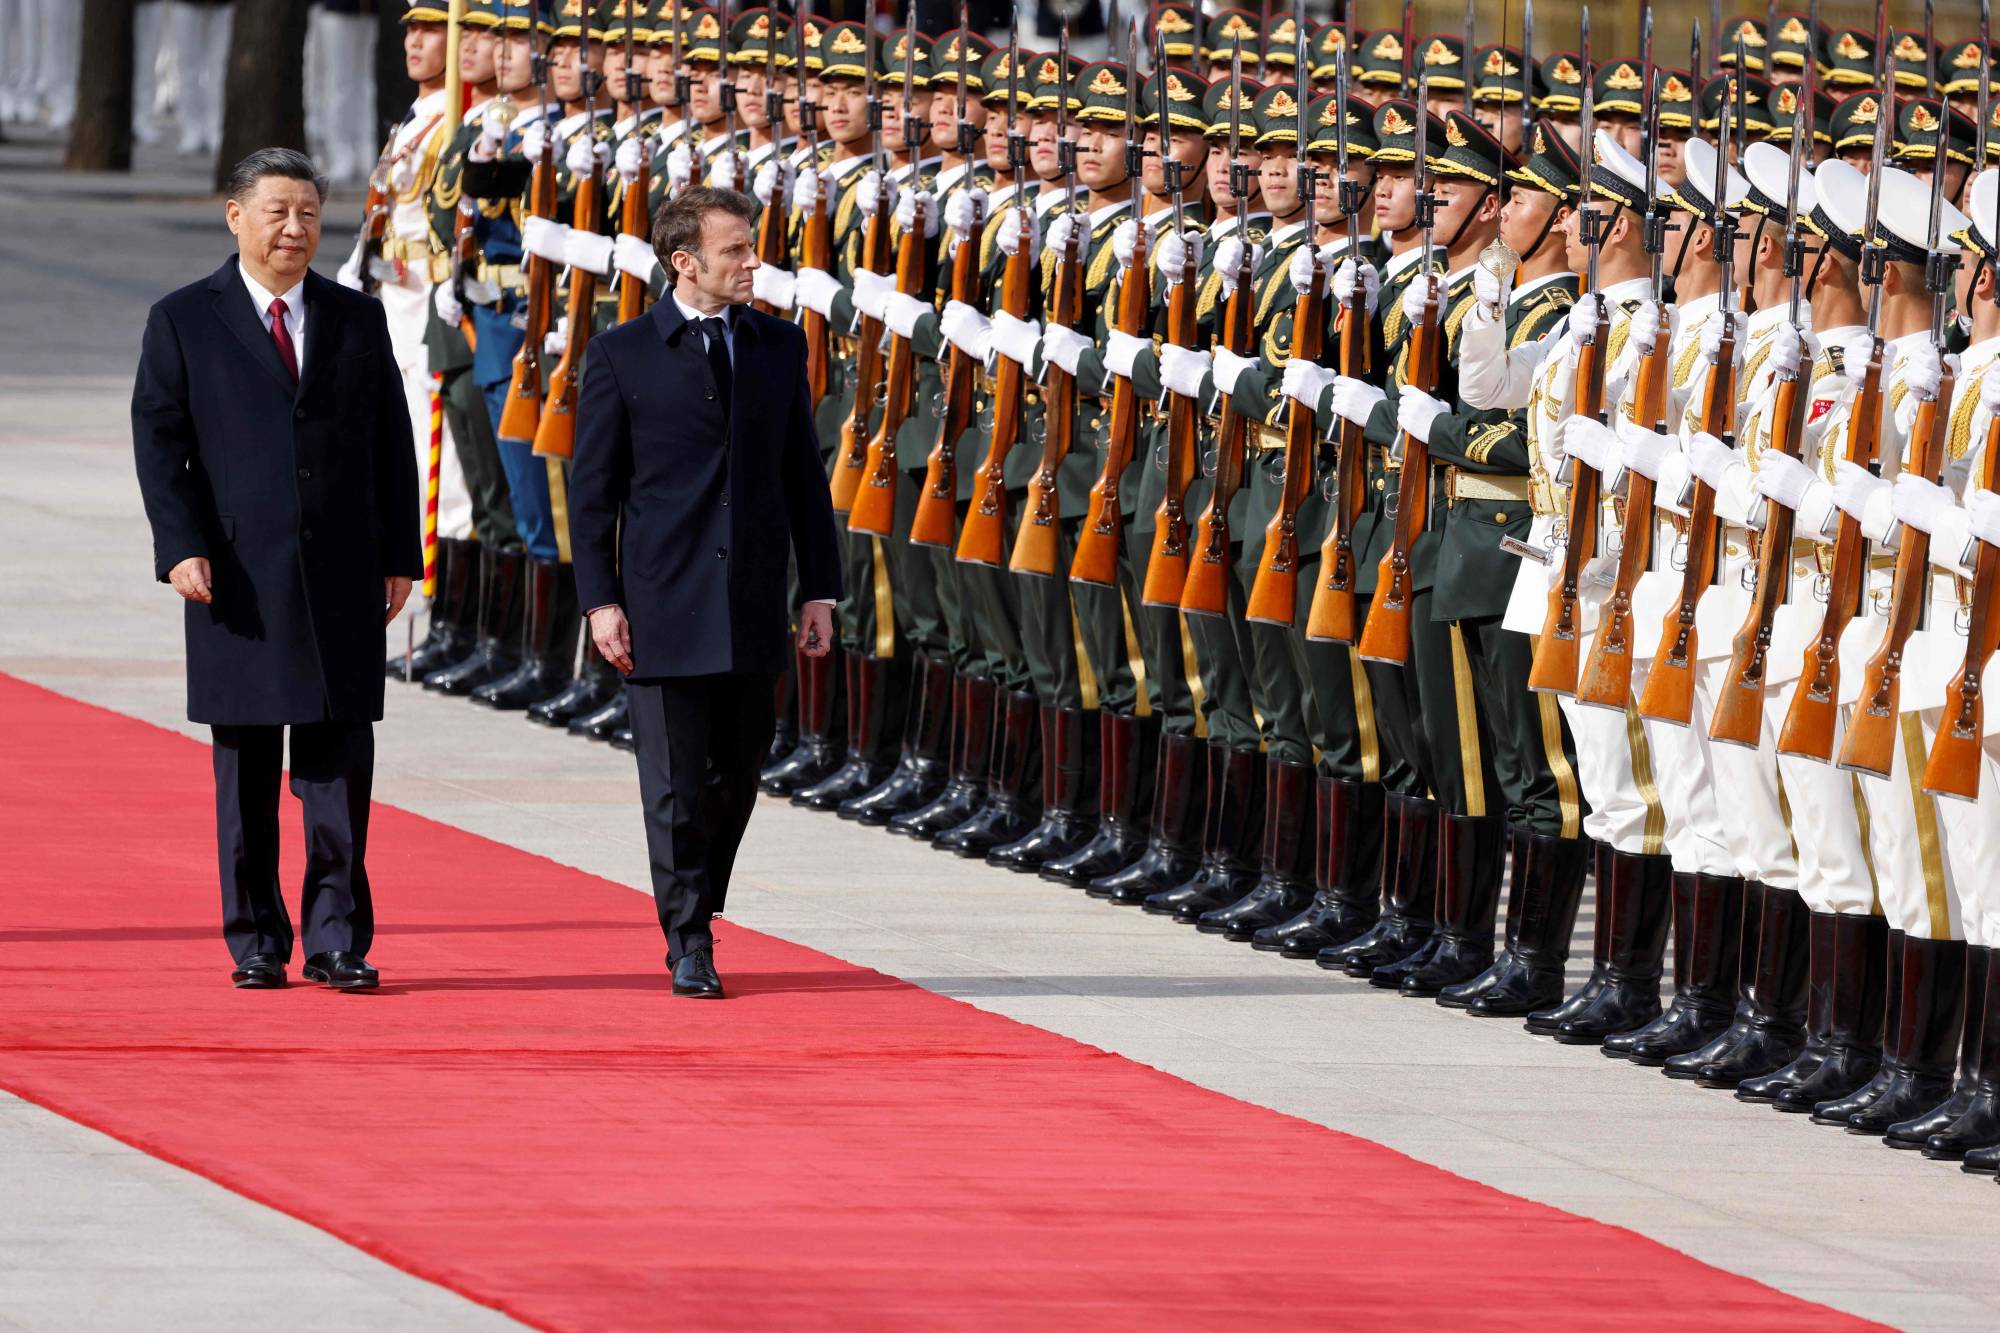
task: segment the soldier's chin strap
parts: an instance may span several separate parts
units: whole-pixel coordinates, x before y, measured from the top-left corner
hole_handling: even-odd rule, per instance
[[[1683,230],[1683,236],[1671,267],[1670,276],[1676,280],[1678,279],[1696,228],[1696,220],[1691,217],[1688,224]]]
[[[1444,244],[1447,254],[1457,246],[1465,231],[1477,217],[1486,199],[1494,194],[1494,186],[1486,185],[1453,234]]]
[[[1555,227],[1557,219],[1563,208],[1567,206],[1562,200],[1558,199],[1530,247],[1521,257],[1524,262],[1537,254]]]

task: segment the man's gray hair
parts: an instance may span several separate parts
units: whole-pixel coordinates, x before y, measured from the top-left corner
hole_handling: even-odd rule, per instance
[[[237,163],[231,171],[227,189],[228,196],[239,202],[246,200],[263,178],[274,176],[310,182],[315,188],[322,204],[326,200],[330,187],[329,179],[320,173],[311,159],[304,153],[284,147],[266,147],[254,151]]]

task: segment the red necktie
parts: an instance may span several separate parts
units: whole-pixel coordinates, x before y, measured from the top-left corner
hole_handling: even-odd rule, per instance
[[[268,311],[271,324],[271,331],[279,356],[295,383],[300,376],[295,345],[285,322],[288,309],[283,299],[279,298],[272,301]]]

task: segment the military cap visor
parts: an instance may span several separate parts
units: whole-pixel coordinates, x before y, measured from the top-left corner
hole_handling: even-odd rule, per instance
[[[1878,91],[1869,90],[1848,96],[1837,104],[1829,121],[1834,152],[1840,152],[1859,147],[1872,147],[1882,109],[1882,98]]]
[[[829,25],[822,34],[819,49],[819,73],[822,78],[846,77],[863,80],[868,76],[867,59],[868,48],[866,36],[861,24],[849,21]]]
[[[1898,104],[1898,123],[1895,128],[1895,151],[1900,158],[1916,161],[1929,161],[1936,157],[1940,135],[1944,137],[1946,155],[1949,160],[1971,165],[1976,151],[1977,128],[1968,118],[1932,99],[1913,99]]]
[[[1308,153],[1334,154],[1339,151],[1339,127],[1336,94],[1327,94],[1312,101],[1308,108]],[[1373,117],[1365,104],[1350,95],[1345,112],[1347,149],[1350,159],[1360,161],[1372,160],[1379,147],[1374,131]]]
[[[1207,133],[1210,125],[1203,108],[1208,84],[1197,76],[1171,67],[1166,70],[1165,85],[1169,130],[1186,129]],[[1159,121],[1159,97],[1160,79],[1147,76],[1140,87],[1142,112],[1140,122],[1142,126],[1157,126]]]
[[[1126,105],[1128,96],[1136,100],[1139,91],[1132,85],[1131,73],[1120,62],[1095,62],[1084,69],[1074,83],[1080,105],[1075,114],[1079,122],[1103,124],[1123,124],[1126,119]]]
[[[1981,79],[1981,51],[1979,42],[1974,40],[1948,44],[1939,51],[1936,83],[1942,93],[1976,95],[1979,90]],[[2000,77],[1996,77],[1993,82],[2000,85]],[[1990,51],[1987,63],[1991,63]]]
[[[1445,132],[1442,144],[1434,141],[1426,145],[1430,168],[1439,175],[1474,180],[1490,187],[1500,184],[1506,165],[1506,154],[1498,139],[1470,115],[1454,110],[1445,115]]]
[[[981,100],[989,105],[1004,106],[1012,93],[1018,107],[1027,108],[1034,99],[1034,84],[1031,72],[1041,59],[1041,53],[1025,49],[1020,50],[1021,70],[1018,78],[1009,78],[1013,53],[1012,47],[1001,47],[983,61],[980,77],[984,87]]]
[[[1472,100],[1476,103],[1518,104],[1523,100],[1524,77],[1522,53],[1515,48],[1493,45],[1480,48],[1475,57],[1475,80]],[[1526,84],[1530,102],[1539,101],[1545,90],[1539,68],[1526,70]]]
[[[1443,143],[1446,131],[1444,122],[1434,115],[1420,112],[1413,102],[1397,99],[1384,101],[1376,110],[1374,127],[1379,146],[1373,161],[1382,165],[1412,165],[1416,158],[1416,115],[1427,115],[1426,146]]]
[[[1226,139],[1230,132],[1232,107],[1237,105],[1233,80],[1222,78],[1211,83],[1205,102],[1205,112],[1209,118],[1207,133],[1209,138]],[[1240,124],[1245,142],[1254,143],[1256,128],[1253,109],[1256,98],[1263,92],[1263,84],[1247,77],[1242,80],[1242,94]]]
[[[1384,30],[1357,39],[1358,57],[1354,65],[1355,77],[1359,82],[1370,85],[1383,85],[1401,90],[1405,85],[1404,66],[1405,52],[1399,34],[1392,30]]]
[[[1505,173],[1508,180],[1556,197],[1565,202],[1574,202],[1577,196],[1580,178],[1580,164],[1574,149],[1546,122],[1537,120],[1530,133],[1527,156],[1524,162]]]

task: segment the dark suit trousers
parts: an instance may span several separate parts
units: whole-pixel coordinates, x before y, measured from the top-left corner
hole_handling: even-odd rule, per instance
[[[755,802],[758,776],[775,727],[773,676],[766,673],[735,673],[629,682],[627,688],[656,906],[671,962],[695,949],[712,946],[711,920],[723,909],[733,864]]]
[[[374,752],[371,722],[330,722],[291,725],[291,790],[303,805],[306,860],[301,909],[305,957],[336,951],[366,954],[372,944],[374,918],[365,857]],[[289,959],[294,938],[279,882],[278,784],[283,766],[286,727],[219,725],[212,727],[219,859],[225,939],[236,961],[258,953]]]

